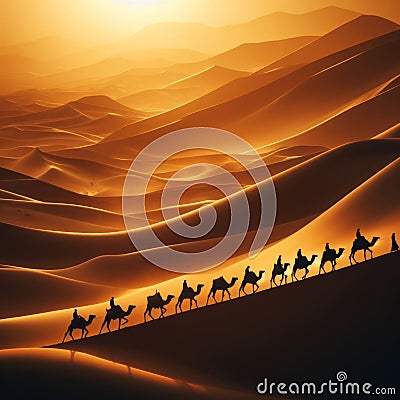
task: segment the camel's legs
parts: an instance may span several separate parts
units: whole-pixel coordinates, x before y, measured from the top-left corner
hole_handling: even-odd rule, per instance
[[[332,271],[335,271],[336,262],[334,259],[332,262],[331,260],[332,267]]]
[[[198,303],[196,299],[194,297],[193,300],[195,303],[197,309],[198,307]]]
[[[101,334],[103,328],[106,323],[106,318],[105,318],[101,326],[101,328],[99,334]]]
[[[364,261],[366,261],[366,249],[363,250],[364,254]]]
[[[212,294],[213,300],[214,298],[215,303],[217,303],[216,296],[215,298],[216,292],[215,290]]]
[[[84,328],[82,328],[81,331],[81,340],[84,336]]]
[[[190,299],[190,310],[192,310],[192,305],[193,301],[194,300]]]
[[[257,291],[259,289],[259,285],[256,283],[253,285],[253,293]],[[256,290],[254,290],[254,285],[256,286]]]
[[[152,320],[154,320],[154,318],[151,313],[152,309],[150,308],[148,312],[148,313]]]
[[[109,332],[111,332],[110,328],[110,324],[111,320],[108,320],[106,325]]]
[[[326,272],[324,268],[324,262],[321,262],[319,270],[319,275],[321,272],[321,268],[325,274]]]
[[[280,282],[280,286],[281,286],[284,278],[284,274],[282,274]]]
[[[118,318],[118,330],[120,330],[121,326],[121,318]]]
[[[211,289],[207,298],[206,305],[208,305],[208,303],[211,293],[212,295],[212,291]]]
[[[87,336],[89,332],[87,328],[85,326],[84,330],[85,332],[84,337],[86,337]]]
[[[293,270],[292,275],[292,281],[293,283],[293,278],[297,279],[295,280],[298,281],[298,278],[296,276],[296,270]]]
[[[285,274],[285,284],[287,284],[287,276]]]
[[[165,311],[166,313],[166,309],[163,305],[160,309],[161,313],[159,318],[163,318],[164,316]]]
[[[227,292],[230,300],[231,300],[231,295],[228,289],[226,289]]]
[[[372,260],[372,249],[371,251],[368,247],[366,250],[370,252],[371,258]]]
[[[65,333],[62,343],[64,343],[66,337],[70,329],[70,325],[67,329],[67,331]]]
[[[222,290],[222,295],[221,302],[223,302],[224,298],[225,290],[226,289]]]
[[[69,335],[72,339],[73,341],[74,339],[74,338],[72,334],[73,330],[74,329],[69,329]]]
[[[309,272],[309,271],[306,267],[305,272],[305,273],[303,277],[301,278],[304,279],[305,279],[307,275]]]

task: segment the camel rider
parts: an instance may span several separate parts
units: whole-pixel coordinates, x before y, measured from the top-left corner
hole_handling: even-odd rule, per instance
[[[276,266],[277,264],[277,266],[282,268],[283,267],[281,259],[282,258],[282,254],[281,256],[280,254],[277,260]]]
[[[184,279],[183,286],[183,292],[186,292],[188,289],[187,281],[185,280]]]
[[[356,232],[356,238],[359,239],[361,238],[360,228],[358,228]]]
[[[302,251],[300,248],[297,253],[297,258],[299,258],[299,259],[303,257],[302,252]]]
[[[115,307],[114,297],[111,297],[109,304],[110,304],[111,309]]]
[[[77,311],[77,309],[75,309],[73,313],[73,320],[79,320],[80,317]]]
[[[325,251],[330,251],[331,250],[329,245],[329,241],[328,243],[326,243],[325,247]]]

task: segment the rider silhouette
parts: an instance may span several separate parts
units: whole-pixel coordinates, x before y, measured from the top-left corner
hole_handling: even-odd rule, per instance
[[[77,309],[75,309],[73,313],[73,320],[78,320],[80,317],[77,311]]]
[[[283,266],[282,263],[281,259],[282,257],[280,254],[277,260],[276,264],[278,267],[282,267]]]
[[[361,238],[360,228],[358,228],[356,232],[356,238],[359,239]]]
[[[325,251],[327,251],[331,250],[329,244],[329,243],[330,242],[326,243],[325,247]]]
[[[110,302],[109,303],[111,308],[114,308],[115,306],[114,297],[111,297]]]
[[[183,285],[183,290],[184,292],[188,290],[188,287],[187,282],[188,281],[184,280]]]
[[[300,248],[297,253],[297,258],[299,258],[303,257],[302,252],[302,251]]]
[[[391,238],[392,243],[391,248],[391,252],[394,252],[399,250],[399,246],[397,242],[396,243],[395,233],[392,233]]]

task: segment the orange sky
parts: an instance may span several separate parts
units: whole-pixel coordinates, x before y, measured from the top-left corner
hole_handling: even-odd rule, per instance
[[[101,42],[116,40],[130,35],[144,26],[153,23],[163,21],[178,21],[199,22],[211,25],[223,25],[248,21],[262,15],[277,11],[300,13],[330,5],[335,5],[367,13],[382,15],[400,23],[400,8],[397,0],[304,0],[300,1],[290,0],[150,0],[1,0],[0,5],[0,44],[10,44],[50,35],[59,35],[77,39],[85,32],[85,40],[97,44]]]

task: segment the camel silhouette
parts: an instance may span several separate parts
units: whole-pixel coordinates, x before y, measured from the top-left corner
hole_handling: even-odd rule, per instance
[[[335,249],[331,249],[325,250],[322,256],[321,262],[319,270],[319,275],[321,272],[321,268],[325,274],[326,272],[324,268],[325,263],[329,261],[332,265],[332,270],[330,271],[335,271],[336,261],[344,252],[345,248],[339,248],[338,252],[337,253]]]
[[[245,274],[243,280],[239,289],[239,297],[240,297],[242,290],[245,295],[248,295],[245,291],[245,286],[248,284],[252,284],[253,292],[254,293],[259,289],[259,285],[257,283],[262,277],[265,272],[266,271],[260,270],[258,276],[252,271],[250,271],[250,266],[247,266],[245,270]]]
[[[100,329],[99,335],[100,335],[105,324],[106,325],[109,332],[111,332],[110,328],[110,324],[112,320],[118,319],[118,331],[121,328],[121,320],[125,320],[122,324],[123,325],[124,325],[129,321],[126,317],[130,315],[133,310],[133,309],[137,307],[133,305],[129,305],[127,311],[125,311],[118,305],[106,310],[106,315]]]
[[[164,313],[167,311],[164,305],[168,305],[175,296],[171,295],[167,295],[167,299],[163,300],[160,294],[157,290],[155,294],[155,295],[148,296],[147,299],[147,306],[146,310],[144,314],[144,320],[146,323],[146,315],[148,314],[153,321],[154,319],[151,313],[151,312],[153,308],[157,308],[160,309],[161,313],[159,318],[160,318],[164,317]]]
[[[399,246],[397,242],[396,243],[396,238],[395,233],[392,233],[391,238],[391,252],[394,252],[399,251]]]
[[[379,237],[374,236],[370,243],[364,236],[360,236],[362,237],[356,238],[353,242],[353,244],[351,249],[351,253],[349,257],[350,263],[350,265],[353,265],[352,260],[356,263],[358,263],[359,262],[355,259],[355,255],[357,251],[363,250],[364,252],[364,259],[366,262],[366,251],[369,251],[372,259],[372,250],[369,248],[375,245],[375,244],[379,239]]]
[[[216,292],[220,290],[222,291],[222,296],[221,300],[222,302],[224,298],[225,290],[228,294],[230,300],[231,296],[229,290],[236,282],[238,280],[237,276],[232,278],[230,283],[228,283],[222,276],[218,278],[213,280],[213,283],[207,298],[206,306],[207,305],[211,294],[216,304],[218,302],[217,301],[215,297]]]
[[[283,281],[284,278],[285,280],[285,285],[287,282],[287,277],[285,274],[285,273],[287,269],[290,264],[285,262],[283,266],[278,264],[279,263],[275,263],[274,266],[272,273],[272,276],[270,281],[271,285],[271,289],[273,287],[272,282],[276,284],[274,285],[278,286],[276,282],[275,282],[275,278],[277,275],[281,275],[281,279],[280,284],[281,285]]]
[[[191,311],[192,307],[193,300],[197,308],[198,308],[198,304],[196,299],[194,298],[199,295],[201,291],[204,286],[203,284],[199,284],[197,285],[197,289],[195,292],[193,288],[189,287],[187,289],[183,289],[178,299],[177,303],[175,307],[176,313],[178,312],[178,306],[181,313],[182,311],[182,304],[185,299],[189,299],[190,301],[190,309]]]
[[[295,277],[296,281],[298,281],[298,279],[296,276],[296,271],[299,269],[305,269],[305,274],[302,278],[304,280],[309,272],[308,267],[313,264],[314,260],[318,257],[314,254],[309,261],[306,256],[296,257],[292,272],[292,283]]]
[[[88,332],[87,326],[89,326],[93,321],[95,317],[95,315],[89,315],[89,316],[88,320],[86,320],[82,317],[77,318],[79,319],[73,319],[68,327],[66,331],[62,342],[63,344],[65,340],[68,333],[72,340],[75,340],[72,334],[74,329],[81,329],[82,333],[81,338],[83,338],[87,336]]]

